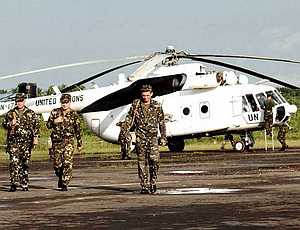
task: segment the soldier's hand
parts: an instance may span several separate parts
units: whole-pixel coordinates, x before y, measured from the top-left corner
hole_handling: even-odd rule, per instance
[[[167,141],[166,138],[159,138],[159,144],[160,146],[164,146],[167,145]]]
[[[82,153],[83,147],[81,146],[77,146],[78,153]]]
[[[34,137],[33,140],[33,145],[37,145],[39,142],[38,137]]]
[[[57,117],[59,118],[54,119],[54,123],[59,123],[63,122],[63,117],[61,116]]]
[[[11,127],[12,126],[16,125],[17,122],[16,118],[13,118],[10,122]]]

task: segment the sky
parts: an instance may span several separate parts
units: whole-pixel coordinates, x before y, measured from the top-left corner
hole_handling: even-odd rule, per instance
[[[271,0],[229,0],[225,1],[215,0],[206,1],[198,0],[175,1],[167,0],[162,1],[158,0],[147,1],[141,0],[120,1],[80,0],[10,0],[0,2],[0,26],[1,30],[0,49],[0,78],[7,75],[59,65],[94,60],[114,59],[131,56],[142,55],[149,55],[158,51],[164,51],[167,45],[172,45],[178,50],[184,50],[191,53],[206,54],[230,54],[264,56],[291,59],[300,61],[300,31],[299,27],[300,11],[300,1],[296,0],[275,1]],[[61,69],[28,75],[10,79],[0,80],[0,89],[14,89],[19,82],[36,82],[39,87],[46,89],[51,85],[71,84],[122,63],[114,62],[89,65],[71,68]],[[300,86],[300,65],[274,63],[263,61],[237,60],[221,59],[227,62],[257,71]],[[116,79],[118,72],[104,77],[95,81],[100,85],[106,85]],[[220,70],[219,66],[207,66],[212,70]]]

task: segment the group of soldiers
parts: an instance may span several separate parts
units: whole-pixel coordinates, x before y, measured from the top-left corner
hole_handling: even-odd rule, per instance
[[[131,138],[130,131],[134,128],[136,138],[135,143],[135,149],[138,161],[138,175],[140,179],[141,190],[141,194],[154,194],[157,189],[157,181],[159,165],[159,145],[163,146],[167,144],[166,129],[164,113],[160,103],[152,99],[153,93],[153,88],[149,85],[143,85],[140,90],[140,99],[134,100],[124,121],[117,123],[120,127],[119,142],[121,145],[121,159],[130,159],[129,155]],[[24,191],[28,191],[29,176],[29,166],[32,148],[38,143],[40,123],[37,114],[25,106],[25,98],[23,94],[16,94],[16,106],[7,113],[2,125],[7,129],[7,151],[10,161],[9,167],[10,177],[10,192],[15,192],[18,186]],[[51,139],[50,155],[53,161],[54,172],[58,178],[58,187],[62,191],[67,191],[72,176],[73,160],[73,156],[76,139],[78,151],[81,151],[82,145],[80,121],[77,113],[70,108],[71,98],[71,94],[63,94],[60,100],[61,104],[60,108],[53,109],[47,122],[47,128],[51,130]],[[272,107],[275,105],[270,95],[265,102],[265,128],[268,135],[272,135]],[[282,145],[281,151],[285,151],[288,147],[285,141],[285,135],[288,129],[286,123],[279,127],[278,139]],[[234,140],[231,136],[227,138],[232,141]]]
[[[3,126],[7,129],[7,146],[6,151],[9,156],[10,187],[9,192],[15,192],[17,187],[21,187],[22,191],[28,191],[29,177],[29,166],[32,148],[38,144],[39,132],[40,125],[38,116],[35,112],[25,106],[25,98],[24,94],[17,94],[15,100],[16,106],[7,113],[3,122]],[[58,178],[58,187],[63,191],[68,191],[68,185],[72,176],[72,172],[74,145],[74,140],[77,139],[77,148],[82,149],[82,144],[80,126],[80,122],[77,113],[70,108],[71,98],[71,94],[63,94],[60,99],[62,107],[52,110],[47,125],[48,129],[51,129],[51,139],[52,145],[50,150],[53,162],[54,171]]]
[[[131,141],[130,130],[134,127],[136,135],[136,144],[135,148],[138,159],[138,173],[140,180],[142,194],[154,194],[156,191],[156,185],[159,166],[159,145],[165,145],[167,141],[164,114],[160,103],[152,99],[153,91],[151,85],[143,85],[140,90],[140,99],[134,100],[126,117],[125,121],[119,123],[121,130],[119,138],[122,148],[122,159],[129,159],[128,152],[131,145],[127,144]],[[6,114],[3,125],[7,130],[7,151],[10,161],[9,167],[10,175],[10,192],[15,192],[19,186],[23,191],[28,191],[29,177],[29,164],[31,156],[31,151],[34,146],[38,144],[40,123],[37,114],[25,106],[25,98],[23,94],[17,94],[15,100],[16,106]],[[77,113],[70,108],[71,98],[71,94],[63,94],[60,99],[61,107],[52,110],[47,123],[47,128],[52,130],[50,137],[51,145],[49,150],[49,154],[53,161],[54,172],[58,178],[58,188],[62,191],[67,191],[72,176],[73,160],[73,155],[76,139],[78,151],[81,151],[82,145],[80,121]],[[158,136],[160,132],[160,139]]]

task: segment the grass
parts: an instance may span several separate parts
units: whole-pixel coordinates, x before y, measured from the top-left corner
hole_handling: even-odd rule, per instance
[[[76,149],[74,154],[79,154],[82,156],[90,157],[95,156],[102,154],[108,155],[107,157],[119,157],[119,146],[115,144],[112,144],[102,140],[93,134],[83,125],[83,138],[82,136],[84,148],[82,153],[78,153]],[[40,136],[39,143],[32,151],[32,161],[46,160],[49,158],[48,153],[48,138],[50,135],[50,131],[46,127],[44,122],[41,122]],[[0,131],[0,162],[7,161],[8,157],[5,152],[6,132],[1,126]]]
[[[101,155],[107,159],[119,159],[119,145],[113,144],[107,142],[102,140],[93,134],[88,128],[84,122],[82,122],[83,136],[83,140],[84,148],[82,153],[77,153],[75,150],[75,154],[80,154],[80,157],[96,157]],[[219,150],[223,139],[222,135],[217,137],[197,139],[185,140],[185,150],[195,151],[208,150]],[[45,127],[45,122],[41,122],[41,127],[40,132],[41,136],[39,145],[34,148],[32,154],[32,161],[38,161],[45,160],[49,159],[48,152],[48,138],[51,132]],[[6,132],[1,126],[0,131],[0,162],[8,162],[8,157],[5,151]],[[299,134],[295,128],[288,133],[288,137],[287,144],[291,147],[299,146]],[[264,148],[265,145],[264,140],[263,132],[258,131],[254,133],[255,142],[255,148]],[[277,127],[274,131],[275,136],[274,140],[275,148],[279,148],[282,145],[276,140],[277,132]],[[226,143],[225,149],[232,149],[230,144]],[[166,147],[162,147],[161,150],[166,151],[169,149]],[[1,124],[2,122],[1,118],[0,120]]]
[[[75,151],[75,155],[80,155],[80,157],[96,157],[101,155],[101,157],[105,157],[105,159],[119,159],[119,145],[108,143],[93,135],[84,135],[83,138],[84,148],[81,154]],[[197,139],[187,140],[185,146],[185,150],[189,151],[214,150],[219,150],[223,140],[220,136],[215,138],[210,138],[198,140]],[[39,145],[33,149],[32,156],[32,161],[38,161],[45,160],[49,159],[48,152],[47,141],[47,137],[41,137]],[[0,149],[0,162],[8,162],[8,157],[5,152],[5,148],[2,142]],[[255,148],[264,148],[265,144],[262,135],[257,135],[256,139]],[[288,139],[287,142],[290,147],[294,147],[299,146],[299,140],[293,139]],[[275,148],[281,147],[280,143],[274,138]],[[225,149],[232,149],[230,143],[226,143]],[[166,147],[162,147],[161,150],[166,151],[169,149]]]

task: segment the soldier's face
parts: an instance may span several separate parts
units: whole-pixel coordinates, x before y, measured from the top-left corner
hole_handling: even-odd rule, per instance
[[[71,104],[70,102],[65,103],[67,102],[62,102],[61,105],[62,109],[65,110],[69,109]]]
[[[21,110],[24,109],[25,105],[25,100],[21,101],[17,101],[16,104],[17,108]]]
[[[142,91],[141,96],[143,103],[149,103],[153,94],[154,93],[149,91],[147,92],[143,92]]]

